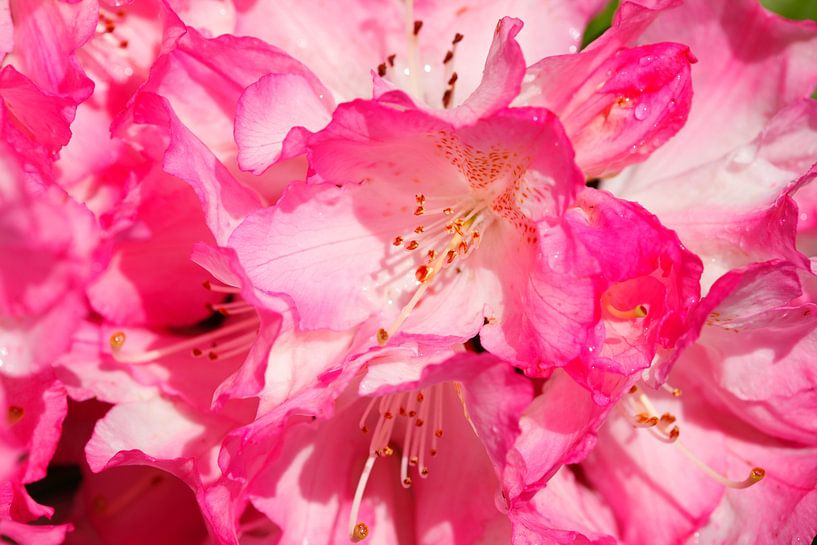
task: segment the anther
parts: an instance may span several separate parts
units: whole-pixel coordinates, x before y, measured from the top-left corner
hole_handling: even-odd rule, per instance
[[[417,21],[414,21],[413,31],[413,35],[418,35],[423,25],[423,21],[419,20],[415,20]]]
[[[448,85],[451,86],[453,86],[456,82],[458,78],[458,74],[455,72],[454,72],[448,81]]]
[[[421,476],[426,477],[429,475],[429,468],[426,466],[424,466],[420,471]]]
[[[453,209],[450,207],[446,207],[448,208],[443,209],[443,214],[448,215],[452,215],[453,213]]]
[[[442,438],[444,434],[443,430],[442,429],[438,429],[434,431],[436,438]]]
[[[111,335],[110,340],[110,344],[111,348],[115,351],[121,348],[124,344],[126,338],[125,333],[121,331],[118,331]]]
[[[421,427],[424,425],[424,421],[421,419],[416,419],[415,424],[417,427]]]
[[[637,385],[633,385],[629,390],[628,394],[634,394],[638,392],[638,387]]]
[[[408,250],[414,250],[419,247],[419,243],[415,240],[411,240],[406,246],[407,251]]]
[[[396,55],[394,54],[392,54],[387,57],[387,62],[390,67],[393,67],[394,65]]]
[[[381,78],[385,76],[387,72],[387,68],[386,63],[382,63],[377,66],[377,70],[378,74]]]
[[[422,234],[424,231],[424,226],[422,225],[418,225],[414,230],[414,232],[418,234]]]
[[[453,250],[449,250],[446,255],[446,261],[449,265],[450,264],[455,260],[457,253]]]
[[[416,398],[418,402],[422,402],[425,398],[422,392],[418,392]]]
[[[406,477],[402,482],[402,483],[405,489],[411,486],[412,482],[411,478],[410,477]]]
[[[415,209],[414,214],[415,216],[419,216],[423,215],[425,211],[423,206],[419,206]]]
[[[427,281],[431,276],[433,272],[432,268],[425,265],[422,265],[416,269],[415,274],[417,281],[422,283]]]
[[[218,359],[218,354],[214,351],[212,350],[208,352],[208,357],[210,360],[214,360]]]
[[[444,108],[448,108],[450,105],[452,98],[453,93],[452,89],[448,89],[443,93],[442,102]]]
[[[377,341],[380,346],[384,346],[388,341],[389,340],[389,336],[386,330],[382,328],[380,328],[377,332],[376,337]]]
[[[453,51],[449,50],[450,51],[447,51],[445,56],[443,60],[443,64],[446,64],[452,60],[454,55]]]
[[[664,413],[660,418],[661,422],[668,424],[673,424],[676,420],[675,416],[670,413]]]
[[[657,416],[651,416],[645,413],[640,413],[634,416],[634,422],[636,426],[641,427],[650,427],[654,426],[658,424],[659,420]]]
[[[436,251],[433,249],[432,249],[428,251],[427,256],[427,257],[430,263],[432,261],[436,258]]]
[[[23,418],[24,414],[24,409],[21,407],[13,405],[8,406],[7,419],[10,424],[15,424]]]
[[[393,241],[393,243],[391,243],[395,246],[400,246],[403,242],[403,237],[399,236],[397,236]]]
[[[456,33],[454,38],[452,41],[452,45],[456,45],[458,43],[463,40],[464,36],[460,33]]]
[[[416,466],[419,460],[417,456],[411,456],[409,459],[409,465],[413,467],[414,466]]]
[[[364,425],[360,427],[361,432],[366,433],[369,431],[368,426]]]
[[[416,196],[415,194],[415,199],[418,205],[422,205],[424,204],[426,199],[424,195],[425,194],[417,194]]]

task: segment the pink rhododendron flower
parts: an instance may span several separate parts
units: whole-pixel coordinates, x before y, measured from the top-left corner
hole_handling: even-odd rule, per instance
[[[625,0],[607,31],[584,48],[581,34],[604,0],[348,0],[343,2],[272,0],[9,0],[0,4],[0,223],[0,541],[23,544],[176,543],[234,545],[326,543],[637,544],[807,543],[817,532],[814,373],[817,174],[816,25],[773,16],[754,0]]]

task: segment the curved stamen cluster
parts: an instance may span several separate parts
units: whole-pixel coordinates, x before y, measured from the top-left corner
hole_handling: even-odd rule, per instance
[[[403,70],[403,75],[409,78],[409,90],[414,97],[422,97],[419,64],[419,35],[423,25],[423,20],[414,20],[413,0],[407,0],[405,14],[407,42],[406,60],[407,64]],[[456,83],[459,78],[453,67],[457,44],[463,40],[464,36],[460,33],[456,33],[442,61],[444,69],[445,87],[441,100],[443,108],[449,108],[453,102]],[[389,54],[385,61],[377,66],[377,72],[380,77],[386,77],[389,71],[395,67],[396,54]],[[424,71],[428,73],[431,69],[430,64],[424,64]]]
[[[209,305],[212,310],[224,316],[253,314],[251,316],[227,323],[211,331],[155,349],[130,354],[121,352],[126,340],[126,335],[122,330],[112,334],[109,341],[113,356],[120,363],[143,364],[152,362],[167,356],[178,354],[187,351],[194,358],[207,358],[211,360],[227,359],[247,353],[256,339],[260,322],[254,308],[243,300],[233,302]],[[236,295],[240,290],[229,286],[216,285],[206,281],[203,286],[211,291]]]
[[[463,260],[478,247],[482,238],[481,229],[487,226],[488,219],[484,213],[488,206],[472,195],[452,205],[448,197],[427,197],[423,194],[416,194],[413,216],[418,218],[417,224],[410,233],[401,233],[394,237],[392,245],[403,250],[404,254],[398,254],[397,259],[389,265],[395,269],[402,269],[401,265],[408,264],[415,266],[414,275],[417,282],[417,288],[409,302],[402,308],[399,315],[388,329],[380,329],[377,335],[378,341],[381,345],[386,343],[408,317],[427,290],[432,281],[459,260]]]
[[[99,14],[99,20],[97,24],[96,33],[101,36],[105,40],[110,42],[123,49],[127,48],[129,44],[128,40],[117,33],[117,26],[125,20],[126,14],[124,10],[118,10],[113,14],[100,7]]]
[[[754,485],[765,477],[765,470],[760,467],[753,467],[746,479],[739,481],[729,479],[716,471],[704,462],[679,440],[680,430],[678,426],[674,424],[677,418],[668,411],[658,416],[659,412],[646,394],[634,385],[630,390],[625,402],[634,415],[628,418],[635,428],[647,428],[655,437],[664,442],[675,444],[683,454],[708,476],[725,486],[734,489],[743,489]],[[666,387],[676,398],[682,394],[678,388]]]
[[[349,536],[354,541],[360,541],[369,534],[369,526],[357,519],[366,485],[377,458],[392,456],[398,447],[401,451],[400,482],[405,489],[412,485],[411,469],[414,468],[418,476],[424,479],[428,477],[430,470],[427,464],[428,458],[436,456],[438,451],[438,441],[444,436],[443,425],[443,400],[446,385],[440,384],[417,391],[397,393],[371,399],[360,420],[359,429],[366,434],[371,433],[369,453],[358,483],[354,497],[349,520]],[[402,431],[402,442],[400,446],[392,445],[392,437]],[[377,414],[374,426],[370,427],[370,417],[376,406]]]

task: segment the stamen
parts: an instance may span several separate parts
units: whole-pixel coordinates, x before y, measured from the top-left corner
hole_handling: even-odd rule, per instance
[[[612,305],[611,303],[607,302],[605,308],[610,314],[616,318],[627,320],[647,317],[648,310],[645,305],[639,305],[629,310],[621,310]]]
[[[717,472],[699,458],[680,441],[675,441],[676,445],[688,459],[689,459],[705,473],[712,478],[727,487],[734,489],[744,489],[749,487],[762,480],[765,476],[765,470],[760,467],[756,467],[752,468],[748,477],[742,481],[737,481],[731,480]]]
[[[661,388],[669,393],[670,393],[675,397],[679,397],[683,394],[680,388],[676,388],[666,383],[665,383],[661,385]]]
[[[240,293],[240,289],[235,287],[223,285],[214,284],[208,280],[203,282],[203,287],[208,290],[215,292],[223,293],[238,294]]]
[[[637,415],[636,418],[643,417],[656,420],[656,423],[660,422],[657,428],[649,429],[656,437],[664,442],[675,444],[687,458],[710,477],[725,486],[734,489],[744,489],[757,483],[765,477],[765,469],[758,467],[752,468],[748,477],[742,481],[731,480],[717,472],[699,458],[679,440],[680,430],[677,425],[668,430],[666,429],[677,420],[671,413],[665,413],[659,418],[654,416],[657,412],[649,398],[643,392],[638,398],[640,402],[653,416],[646,414]]]
[[[250,329],[255,330],[258,325],[258,320],[255,316],[218,329],[211,332],[171,344],[162,348],[150,350],[135,354],[122,354],[121,349],[125,341],[125,334],[121,331],[113,334],[110,339],[113,358],[121,363],[138,364],[151,362],[166,356],[186,350],[192,350],[194,355],[202,353],[198,347],[220,338],[240,332],[244,332]],[[243,337],[248,338],[250,334],[246,333]],[[229,341],[223,344],[232,346]]]
[[[9,405],[7,413],[7,419],[9,424],[13,425],[20,421],[23,417],[25,412],[23,408],[15,405]]]
[[[413,433],[415,427],[409,422],[405,427],[405,431],[403,445],[403,450],[401,460],[401,482],[404,488],[407,488],[411,486],[411,480],[408,476],[408,465],[411,448],[412,433]],[[415,398],[410,398],[407,408],[408,413],[411,414],[414,410],[415,402]]]
[[[421,20],[415,20],[414,22],[413,31],[413,35],[416,36],[418,35],[423,25],[423,21]]]
[[[368,433],[368,428],[365,423],[377,399],[373,397],[367,406],[366,410],[365,410],[361,419],[359,425],[360,430],[364,433]]]
[[[117,350],[123,346],[126,339],[125,333],[121,331],[118,331],[111,335],[110,339],[110,343],[112,350]]]
[[[368,527],[365,523],[356,521],[366,485],[371,474],[376,459],[376,455],[370,454],[367,459],[357,485],[350,513],[349,532],[350,538],[354,543],[363,539],[368,535]]]
[[[414,18],[414,0],[406,0],[406,30],[408,37],[408,66],[410,81],[411,94],[415,97],[420,98],[421,94],[419,79],[418,60],[417,62],[419,44],[417,34],[420,30],[417,27],[417,22]]]

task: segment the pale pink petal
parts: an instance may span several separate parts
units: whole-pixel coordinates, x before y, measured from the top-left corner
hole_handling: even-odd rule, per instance
[[[451,2],[443,0],[426,0],[416,2],[415,19],[423,20],[424,24],[419,36],[420,66],[429,66],[429,72],[421,74],[426,102],[438,106],[451,71],[458,74],[453,104],[457,104],[473,94],[477,88],[496,78],[489,70],[481,71],[496,44],[496,22],[506,17],[514,17],[524,22],[525,28],[504,49],[510,68],[518,62],[514,57],[524,55],[525,64],[531,64],[547,56],[574,53],[578,50],[587,21],[604,6],[604,2],[596,0],[566,1],[561,0],[544,3],[529,1],[482,0],[474,2]],[[464,36],[456,46],[453,59],[444,65],[440,62],[445,58],[456,32]],[[404,56],[403,50],[396,50],[398,63]],[[506,81],[515,85],[520,83],[512,78]],[[489,60],[492,70],[497,67]],[[507,71],[504,75],[510,75],[514,71]]]
[[[292,54],[311,69],[332,91],[338,101],[370,96],[371,88],[370,71],[386,60],[388,55],[405,51],[405,23],[400,5],[390,0],[357,0],[340,4],[328,1],[306,3],[296,0],[272,2],[238,2],[236,34],[257,37]]]
[[[208,476],[212,477],[217,469],[211,450],[232,423],[228,420],[214,415],[197,414],[181,404],[162,398],[156,398],[146,401],[123,403],[116,405],[97,423],[92,436],[85,449],[87,461],[92,471],[97,472],[107,468],[122,465],[152,465],[172,472],[189,483]]]
[[[627,174],[619,183],[623,186],[641,188],[665,177],[672,177],[721,157],[756,137],[772,116],[791,101],[811,94],[817,82],[815,64],[817,28],[813,22],[794,22],[771,13],[755,0],[726,1],[693,0],[674,9],[664,11],[640,38],[641,43],[670,40],[688,45],[700,61],[694,69],[695,98],[687,125],[648,161]]]
[[[316,131],[326,125],[331,119],[331,106],[327,106],[327,100],[303,77],[297,74],[269,74],[245,89],[236,106],[235,136],[238,149],[238,163],[243,170],[250,170],[255,174],[260,174],[281,157],[282,145],[291,128],[300,126],[312,131]]]
[[[803,174],[812,166],[817,148],[817,103],[810,99],[801,99],[778,111],[751,141],[723,151],[723,155],[703,164],[690,168],[679,174],[662,176],[644,184],[627,182],[629,175],[624,174],[606,184],[622,197],[637,201],[661,217],[663,221],[672,227],[681,227],[685,224],[703,223],[703,219],[718,216],[727,221],[733,216],[753,212],[770,206],[790,183]]]

